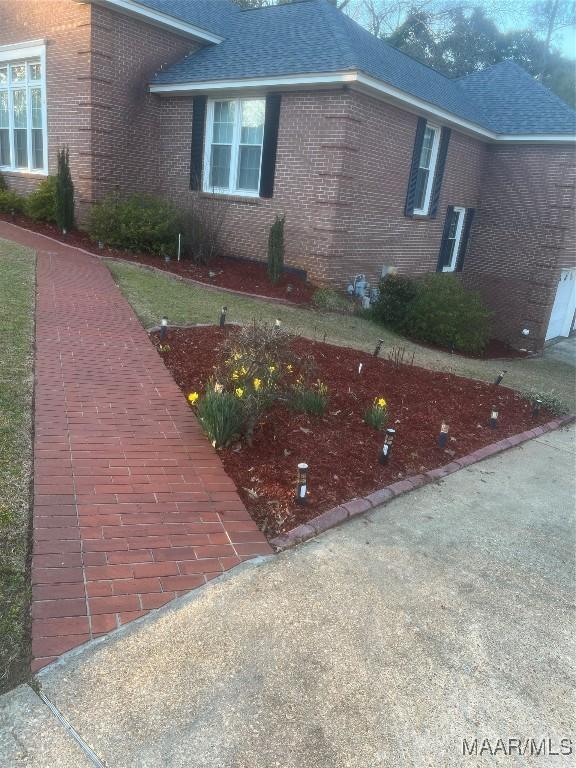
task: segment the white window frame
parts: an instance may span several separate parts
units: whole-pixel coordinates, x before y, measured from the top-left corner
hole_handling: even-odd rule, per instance
[[[454,240],[454,247],[450,263],[446,265],[442,268],[442,272],[454,272],[456,268],[460,251],[461,243],[466,212],[466,208],[454,206],[453,211],[453,215],[458,214],[458,220]]]
[[[47,104],[46,91],[46,45],[44,41],[31,41],[0,46],[0,66],[7,65],[10,71],[10,65],[24,64],[26,68],[26,81],[20,86],[26,89],[27,99],[27,167],[16,167],[16,161],[14,139],[13,91],[20,87],[10,85],[4,86],[0,85],[0,90],[8,90],[8,109],[9,121],[8,125],[10,148],[11,165],[0,165],[0,172],[5,172],[19,174],[29,174],[43,176],[48,174]],[[41,94],[43,157],[43,168],[33,168],[32,143],[32,113],[30,93],[31,88],[40,88]],[[37,81],[28,81],[28,64],[41,63],[41,78]]]
[[[221,97],[209,99],[207,103],[204,143],[203,171],[202,190],[207,193],[256,198],[260,197],[260,184],[262,165],[264,135],[262,141],[260,159],[260,165],[258,177],[258,188],[254,190],[246,190],[237,187],[238,168],[242,112],[241,108],[242,102],[247,101],[261,100],[265,104],[265,98],[261,93],[248,96],[236,98]],[[210,185],[211,156],[214,116],[214,107],[217,102],[234,102],[234,124],[232,140],[229,179],[229,188],[217,188]]]
[[[423,206],[420,208],[414,208],[414,214],[424,216],[428,215],[430,206],[430,202],[436,170],[441,133],[441,129],[438,125],[427,122],[425,128],[433,130],[434,134],[428,177]],[[418,172],[421,169],[419,157]],[[422,145],[420,149],[420,158],[422,151]]]

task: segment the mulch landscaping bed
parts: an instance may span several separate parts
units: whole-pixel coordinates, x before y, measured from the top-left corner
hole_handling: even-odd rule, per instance
[[[83,249],[98,255],[124,260],[156,268],[217,287],[272,298],[285,300],[298,304],[309,304],[316,289],[298,272],[286,271],[275,286],[269,280],[267,274],[267,265],[260,262],[220,257],[213,258],[208,266],[197,265],[188,259],[166,261],[159,257],[106,247],[102,250],[81,230],[73,230],[64,237],[56,225],[44,222],[37,222],[25,216],[18,215],[13,219],[9,214],[0,214],[0,219],[51,237],[71,246]]]
[[[444,465],[481,447],[546,422],[553,414],[543,409],[538,418],[532,418],[532,406],[511,389],[408,365],[395,366],[392,362],[350,349],[297,338],[292,347],[298,355],[311,354],[315,356],[319,378],[329,386],[330,400],[326,415],[318,417],[296,414],[276,405],[255,433],[253,445],[237,444],[219,451],[226,470],[235,482],[249,511],[265,534],[271,538],[315,517],[322,512],[357,496],[362,496],[405,477]],[[165,341],[171,350],[161,355],[185,395],[194,391],[202,392],[218,360],[218,346],[234,328],[229,326],[169,330]],[[384,435],[363,423],[363,414],[377,396],[385,396],[389,406],[389,425],[398,431],[389,463],[382,467],[377,459]],[[309,496],[305,507],[294,502],[296,467],[299,462],[309,463]],[[451,426],[446,450],[436,444],[440,426],[444,420]],[[499,412],[498,429],[490,429],[489,420],[492,404]],[[159,339],[155,333],[151,338],[157,346]],[[360,361],[363,365],[362,374],[357,373]]]

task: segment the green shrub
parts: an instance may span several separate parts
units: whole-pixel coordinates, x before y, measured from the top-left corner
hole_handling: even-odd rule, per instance
[[[58,168],[56,180],[55,197],[55,217],[59,228],[64,232],[71,230],[74,224],[74,188],[71,176],[69,164],[69,151],[67,147],[58,151]]]
[[[324,414],[328,406],[329,400],[328,388],[325,384],[318,380],[314,385],[308,386],[302,383],[297,383],[292,390],[288,403],[290,408],[296,412],[309,414],[319,416]]]
[[[8,190],[7,189],[7,185],[4,177],[0,172],[0,192]]]
[[[549,410],[552,413],[557,416],[566,415],[570,409],[566,402],[558,394],[553,391],[546,392],[542,392],[532,389],[532,390],[521,392],[521,397],[529,402],[533,406],[537,398],[541,401],[541,408]]]
[[[200,424],[215,447],[225,447],[242,434],[243,416],[240,401],[233,393],[222,390],[216,385],[207,387],[205,396],[198,401],[197,412]]]
[[[10,213],[13,211],[16,213],[23,213],[25,206],[25,198],[10,190],[0,190],[0,213]]]
[[[408,305],[402,329],[410,337],[460,351],[472,353],[480,353],[489,339],[489,325],[490,313],[484,305],[479,294],[465,289],[458,278],[453,275],[439,273],[426,276],[417,282],[416,296]]]
[[[370,309],[371,318],[395,329],[400,329],[404,323],[408,306],[415,297],[417,289],[415,282],[409,278],[398,275],[388,275],[380,281],[379,290],[379,297]]]
[[[282,275],[284,264],[284,229],[285,217],[276,215],[275,220],[270,230],[268,242],[268,275],[271,282],[275,284],[279,281]]]
[[[88,224],[88,231],[92,239],[103,242],[109,246],[159,255],[175,255],[177,246],[178,224],[178,217],[176,209],[169,202],[149,196],[134,195],[122,200],[116,195],[111,195],[92,207]]]
[[[56,177],[50,176],[38,185],[37,189],[28,196],[25,201],[25,213],[33,219],[39,221],[56,222]]]
[[[345,296],[341,293],[331,288],[320,288],[313,294],[312,302],[317,309],[332,312],[338,312],[351,313],[354,309],[354,304]]]
[[[383,397],[375,398],[375,399],[372,405],[367,410],[364,417],[364,422],[379,432],[388,423],[388,406],[386,401]]]

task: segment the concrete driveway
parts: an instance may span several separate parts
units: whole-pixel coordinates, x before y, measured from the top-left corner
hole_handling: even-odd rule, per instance
[[[463,738],[471,749],[485,738],[496,748],[497,739],[551,739],[544,748],[559,752],[560,738],[573,739],[574,675],[574,429],[549,434],[398,499],[295,550],[245,566],[107,638],[77,650],[38,675],[42,692],[79,734],[81,746],[30,688],[23,686],[1,700],[0,766],[54,767],[104,765],[115,768],[350,768],[505,765],[572,765],[574,756],[520,757],[463,755]]]
[[[549,345],[544,349],[544,359],[548,360],[554,360],[568,365],[574,368],[576,367],[576,334],[567,338]]]

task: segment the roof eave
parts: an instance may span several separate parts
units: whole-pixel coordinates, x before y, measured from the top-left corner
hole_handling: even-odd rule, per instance
[[[121,13],[141,20],[154,26],[169,30],[177,34],[199,42],[208,43],[221,43],[225,38],[210,31],[172,16],[153,9],[134,0],[87,0],[93,4],[101,5]],[[86,0],[77,0],[77,2],[86,2]]]
[[[152,93],[167,95],[176,95],[186,93],[252,92],[258,90],[294,90],[303,88],[350,86],[361,92],[377,97],[420,115],[440,121],[444,124],[455,127],[462,132],[492,143],[537,143],[542,144],[571,143],[576,142],[576,134],[561,133],[535,134],[506,134],[498,133],[470,120],[465,119],[431,103],[410,94],[358,70],[350,70],[325,73],[312,73],[266,77],[196,81],[173,83],[153,83],[149,86]]]

